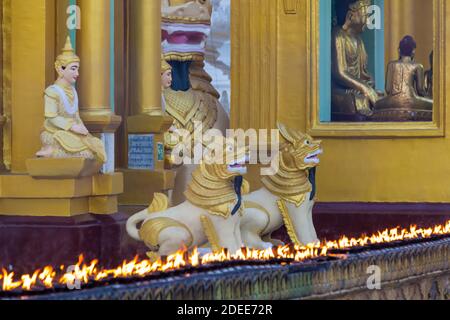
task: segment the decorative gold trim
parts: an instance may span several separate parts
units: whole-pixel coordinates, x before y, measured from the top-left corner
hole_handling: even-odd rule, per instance
[[[235,191],[226,171],[226,165],[207,165],[202,162],[192,174],[192,179],[184,193],[188,201],[198,207],[206,210],[211,214],[227,218],[231,215],[232,207],[237,201],[237,197]]]
[[[193,235],[190,229],[184,224],[180,222],[170,218],[160,217],[161,218],[150,219],[144,223],[139,231],[140,238],[144,241],[147,246],[156,251],[159,245],[159,236],[162,231],[166,229],[171,227],[180,228],[187,230],[190,236],[190,240],[189,243],[185,244],[188,248],[192,246],[194,239]]]
[[[275,195],[279,197],[283,200],[293,204],[298,207],[305,201],[306,195],[312,191],[312,187],[309,181],[307,171],[289,168],[284,162],[282,154],[280,155],[279,168],[278,172],[272,176],[266,176],[261,179],[261,181],[265,188]]]
[[[197,18],[189,17],[173,16],[167,15],[169,16],[162,16],[162,22],[167,23],[173,23],[192,24],[197,25],[201,24],[202,25],[206,25],[210,26],[212,21],[208,20],[202,20]]]
[[[308,133],[317,137],[441,137],[445,136],[445,104],[447,99],[446,90],[447,74],[444,73],[447,53],[445,40],[446,38],[446,0],[433,0],[434,24],[435,33],[434,38],[434,52],[435,56],[434,61],[434,84],[434,101],[433,122],[401,123],[321,123],[319,116],[319,46],[320,42],[319,21],[319,1],[313,0],[308,0],[306,7],[308,13],[307,18],[308,37],[307,46],[309,80],[308,85],[308,95],[307,99],[309,108],[307,108],[307,125]]]
[[[285,15],[286,14],[293,14],[293,15],[297,14],[298,6],[298,0],[283,0],[284,8]]]
[[[3,69],[2,73],[3,79],[3,116],[5,120],[3,127],[3,158],[2,160],[7,170],[11,170],[12,154],[12,144],[11,107],[11,55],[11,0],[3,0],[3,5],[1,9],[3,12],[3,19],[1,29],[2,34],[3,32],[3,50],[2,54],[3,60]]]
[[[149,259],[151,263],[154,263],[158,261],[161,257],[158,253],[152,251],[148,251],[146,254]]]
[[[268,210],[266,208],[259,204],[255,202],[249,201],[245,201],[244,204],[245,209],[256,209],[262,212],[267,216],[268,220],[266,225],[265,226],[259,233],[260,236],[264,235],[268,229],[268,228],[270,224],[270,214]]]
[[[296,234],[295,228],[292,221],[291,217],[290,217],[288,209],[284,200],[277,200],[277,204],[279,209],[289,236],[292,242],[296,245],[297,245],[301,246],[302,244],[299,240]]]
[[[201,217],[201,222],[206,236],[210,244],[212,249],[214,252],[218,252],[222,249],[217,233],[213,224],[211,220],[208,216],[204,215],[202,216]]]
[[[171,51],[164,54],[164,58],[168,61],[177,61],[181,62],[192,61],[204,61],[204,55],[198,52],[183,53],[173,52]]]
[[[154,196],[153,200],[151,204],[148,209],[148,212],[151,213],[155,213],[163,211],[168,209],[169,205],[169,201],[168,197],[164,194],[160,193],[155,193]]]

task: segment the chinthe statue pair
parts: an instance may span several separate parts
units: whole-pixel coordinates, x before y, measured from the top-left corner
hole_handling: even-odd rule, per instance
[[[332,51],[332,88],[331,92],[332,106],[332,121],[431,121],[433,104],[432,96],[432,69],[425,74],[423,65],[415,61],[415,55],[417,44],[411,36],[404,36],[399,45],[399,59],[388,63],[386,78],[386,94],[375,90],[375,83],[368,70],[368,62],[369,58],[361,34],[365,31],[368,17],[368,8],[372,2],[368,0],[341,0],[336,2],[336,25],[333,31],[331,47]],[[431,54],[430,62],[433,63]]]
[[[169,209],[169,198],[163,194],[156,193],[150,207],[132,216],[127,222],[127,233],[136,240],[143,241],[150,250],[148,256],[153,260],[169,255],[186,248],[190,250],[196,247],[202,247],[208,244],[213,252],[226,248],[232,253],[243,247],[266,249],[282,243],[271,238],[272,233],[285,225],[292,243],[299,245],[314,243],[318,241],[312,218],[312,212],[315,195],[315,169],[319,162],[319,156],[322,152],[321,143],[302,133],[279,124],[279,130],[284,140],[280,145],[277,157],[280,169],[272,176],[261,176],[262,188],[249,194],[249,184],[243,178],[247,170],[248,148],[238,148],[234,140],[223,138],[223,154],[234,149],[235,159],[239,159],[235,163],[221,164],[212,161],[202,162],[195,170],[185,192],[186,202]]]

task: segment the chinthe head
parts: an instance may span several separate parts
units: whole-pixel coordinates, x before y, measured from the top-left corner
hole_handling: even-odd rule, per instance
[[[278,128],[282,137],[287,141],[280,145],[281,156],[281,160],[287,168],[293,171],[306,170],[316,167],[320,162],[319,157],[323,152],[321,145],[321,141],[316,140],[309,135],[293,129],[289,128],[284,125],[279,123]]]

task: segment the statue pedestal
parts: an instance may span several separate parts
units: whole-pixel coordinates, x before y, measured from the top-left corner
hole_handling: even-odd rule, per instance
[[[164,133],[167,132],[173,123],[173,118],[164,116],[154,116],[142,114],[140,115],[132,116],[127,119],[128,141],[128,168],[120,170],[124,177],[125,192],[119,196],[119,203],[122,205],[137,205],[148,206],[153,198],[154,192],[167,192],[174,188],[175,174],[173,171],[164,169],[165,154],[164,153]]]
[[[83,159],[32,159],[27,161],[27,166],[31,175],[16,175],[10,174],[0,175],[0,215],[7,216],[71,217],[90,213],[102,215],[118,213],[118,195],[123,192],[123,175],[119,173],[91,175],[98,165],[94,162]]]
[[[419,110],[397,109],[382,109],[380,110],[374,110],[374,114],[371,121],[380,122],[405,122],[414,121],[425,122],[429,122],[433,120],[433,110]]]
[[[27,171],[29,175],[37,179],[44,178],[56,179],[69,178],[77,178],[93,176],[100,172],[102,164],[94,160],[90,160],[78,158],[54,159],[50,158],[37,158],[33,159],[28,159],[26,162]]]

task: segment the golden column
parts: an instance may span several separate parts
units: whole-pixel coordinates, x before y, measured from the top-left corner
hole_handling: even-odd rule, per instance
[[[161,61],[161,1],[135,0],[130,1],[130,13],[132,18],[130,21],[130,80],[130,92],[132,111],[135,116],[140,114],[161,116],[161,79],[160,75]]]
[[[163,145],[163,136],[173,123],[173,119],[169,116],[163,116],[161,105],[161,0],[131,0],[129,4],[129,46],[130,50],[129,57],[129,87],[130,107],[132,115],[126,121],[128,135],[154,135],[154,170],[133,170],[129,160],[127,169],[123,169],[125,192],[119,199],[121,204],[134,205],[149,205],[154,192],[163,192],[173,188],[174,178],[173,172],[164,170],[164,158],[159,147]],[[129,150],[122,150],[128,154]]]
[[[81,28],[77,35],[77,52],[81,60],[81,67],[79,84],[80,112],[82,119],[90,131],[96,133],[113,132],[117,129],[121,122],[121,117],[114,114],[111,109],[110,92],[110,6],[111,0],[80,0],[77,2],[81,11]]]

